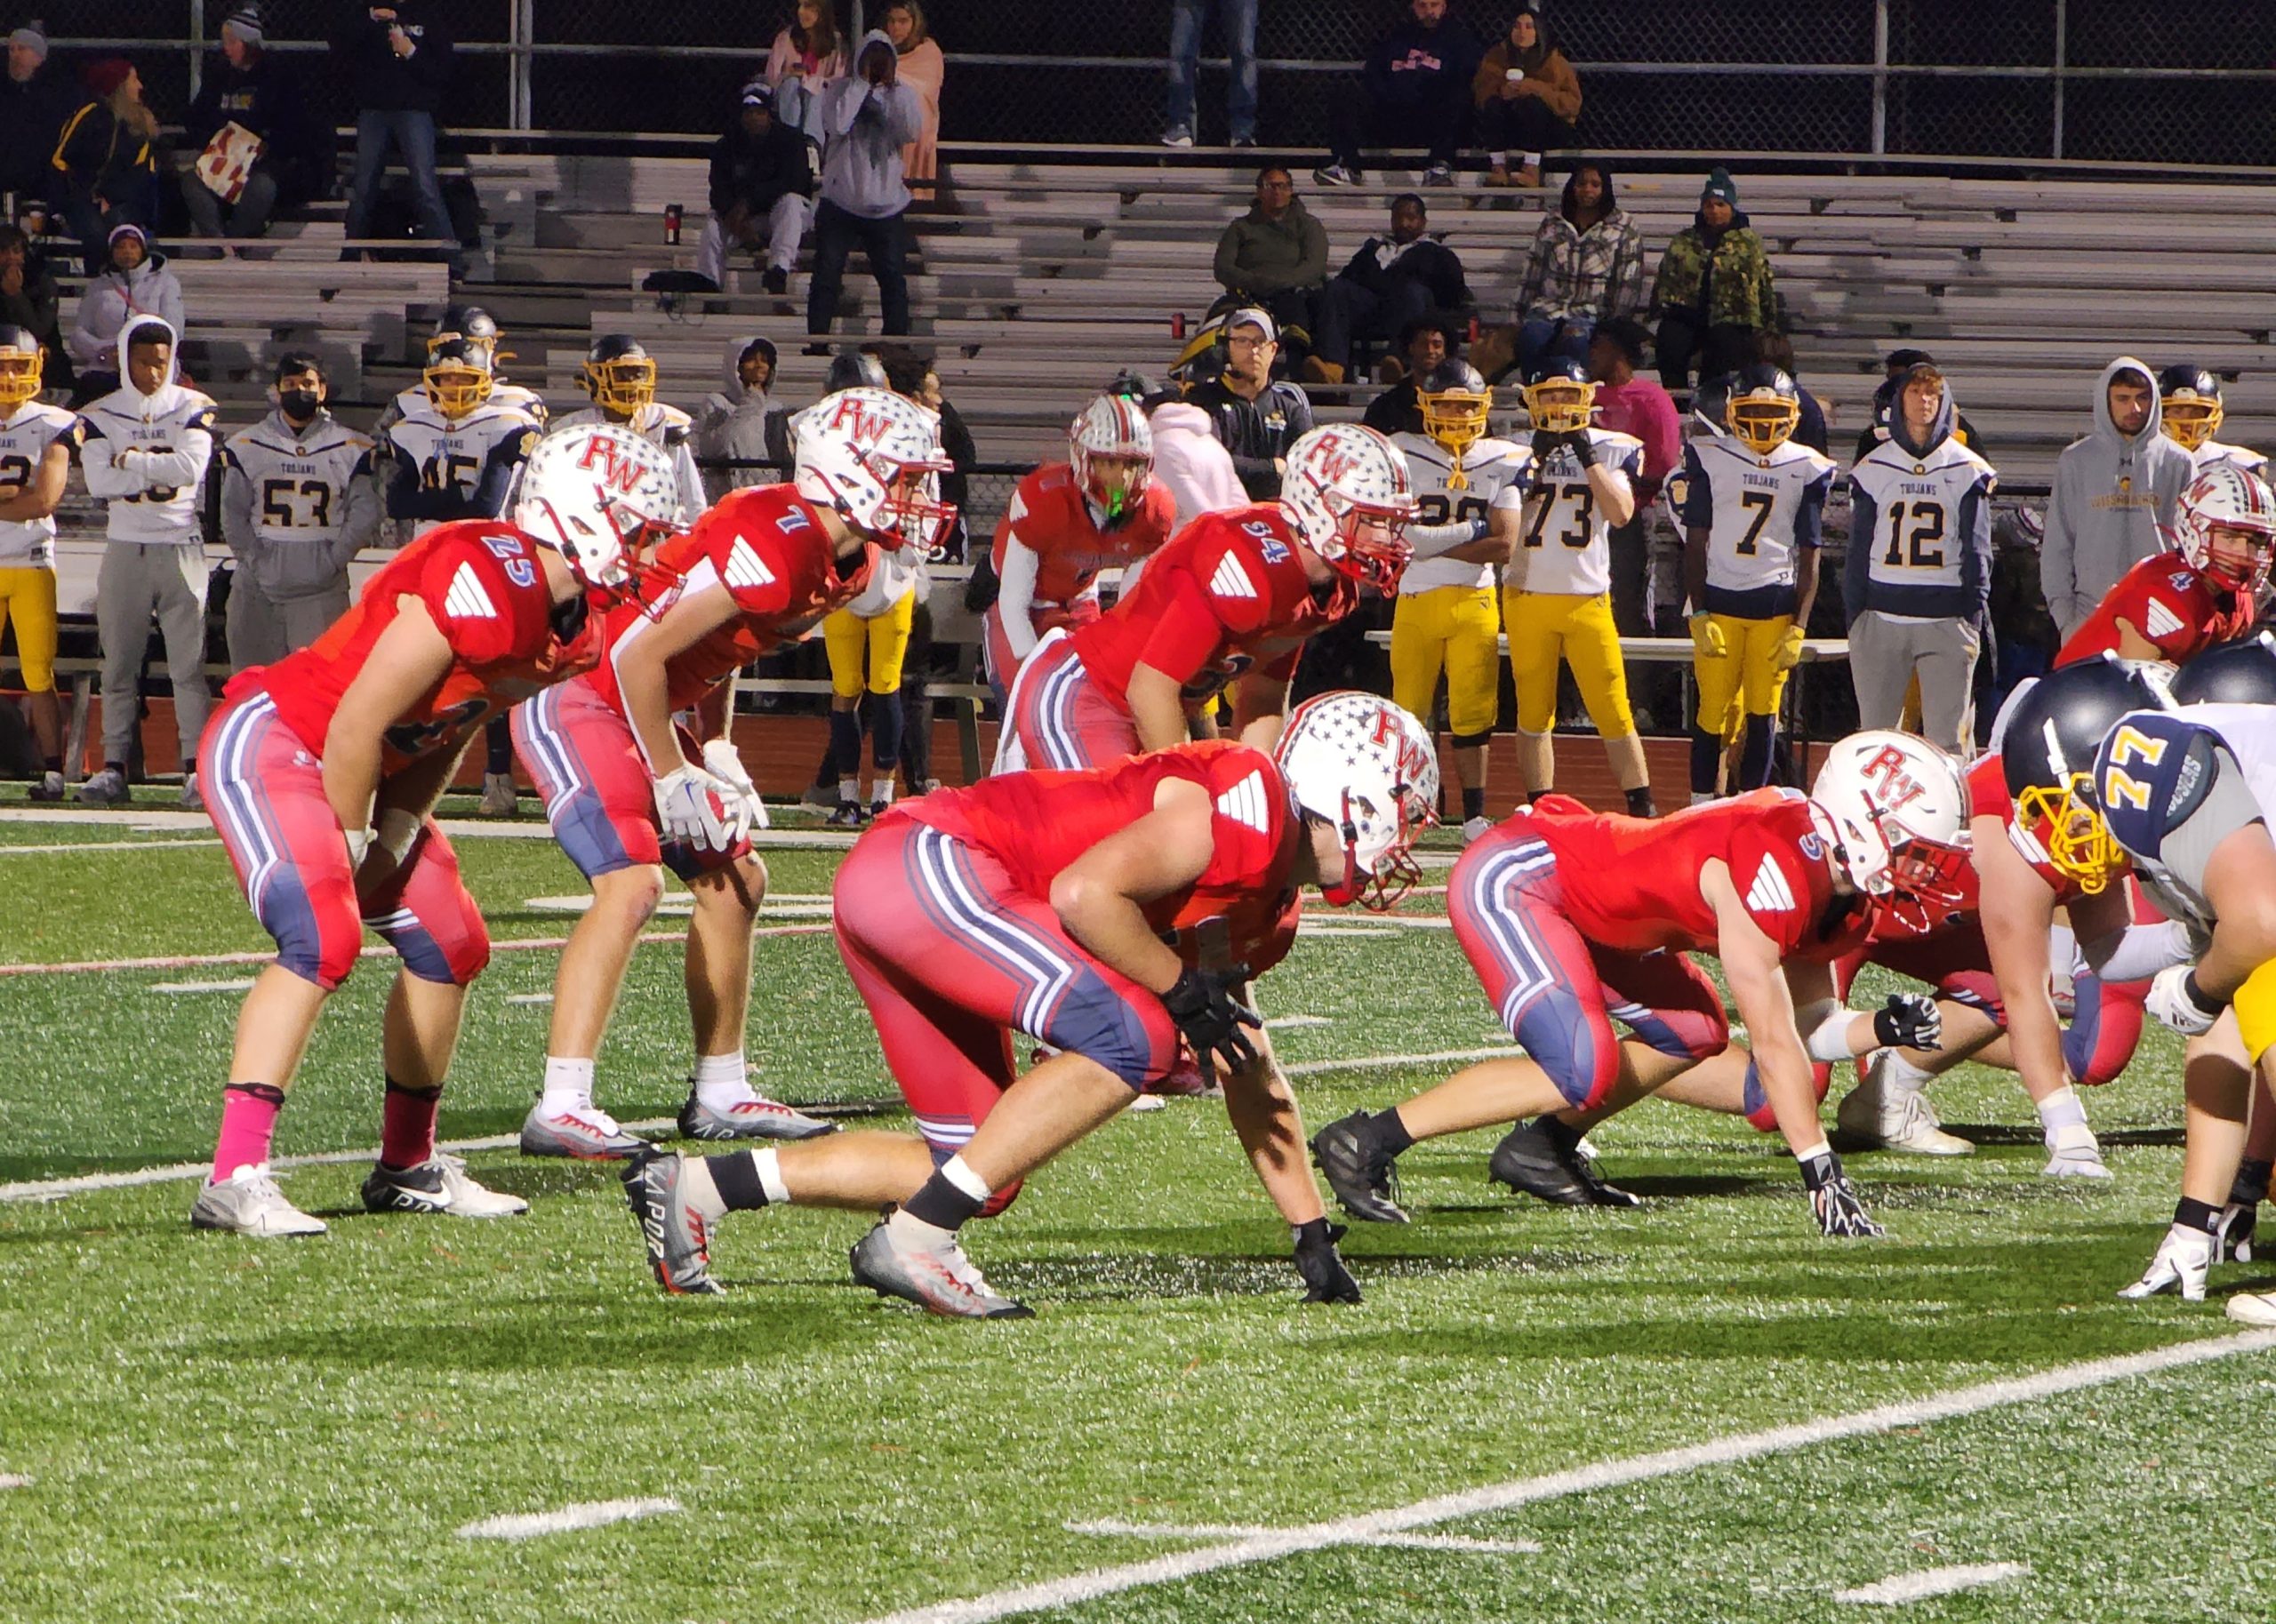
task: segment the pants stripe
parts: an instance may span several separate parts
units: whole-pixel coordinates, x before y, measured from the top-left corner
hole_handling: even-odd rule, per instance
[[[1500,1012],[1505,1028],[1514,1034],[1525,1006],[1557,983],[1553,962],[1532,940],[1520,919],[1502,905],[1503,892],[1511,881],[1554,867],[1555,857],[1545,843],[1535,841],[1515,846],[1487,860],[1470,883],[1471,904],[1479,922],[1495,941],[1505,962],[1519,971],[1519,980],[1506,996]]]
[[[1046,1035],[1058,1005],[1078,972],[1050,942],[1022,926],[1017,921],[989,909],[974,887],[956,841],[939,831],[925,828],[912,843],[920,876],[931,895],[984,953],[1002,964],[1022,986],[1019,1028],[1037,1036]]]
[[[225,722],[217,740],[220,761],[211,803],[241,848],[254,860],[247,867],[246,894],[254,914],[259,916],[266,886],[282,860],[281,843],[272,836],[253,788],[255,781],[246,770],[247,760],[257,753],[264,734],[276,717],[274,700],[263,692],[247,700]]]

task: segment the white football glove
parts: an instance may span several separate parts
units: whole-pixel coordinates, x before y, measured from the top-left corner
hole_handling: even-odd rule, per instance
[[[2171,1029],[2187,1036],[2201,1035],[2210,1029],[2222,1012],[2217,1009],[2208,1011],[2192,992],[2190,980],[2193,966],[2178,964],[2159,972],[2152,980],[2144,1004],[2150,1013]]]
[[[2175,1291],[2187,1302],[2204,1300],[2215,1238],[2204,1231],[2176,1224],[2170,1227],[2142,1279],[2117,1293],[2123,1299],[2136,1300]]]
[[[2107,1179],[2113,1177],[2102,1157],[2099,1143],[2090,1128],[2083,1124],[2071,1124],[2059,1128],[2047,1139],[2049,1159],[2040,1176]]]
[[[660,823],[668,840],[685,843],[698,849],[724,852],[731,849],[745,830],[740,791],[702,767],[685,764],[654,780],[653,788]]]
[[[765,807],[733,742],[724,737],[707,740],[701,748],[704,765],[713,775],[732,787],[741,796],[741,810],[747,828],[768,828],[770,825]]]

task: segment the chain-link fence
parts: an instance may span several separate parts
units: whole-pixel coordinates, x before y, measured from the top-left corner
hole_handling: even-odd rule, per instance
[[[2222,0],[2171,0],[2152,8],[2111,0],[2029,0],[1970,6],[1946,0],[1649,0],[1552,7],[1551,28],[1582,77],[1585,100],[1575,140],[1602,150],[1695,150],[1719,154],[1941,155],[2190,164],[2266,164],[2274,160],[2267,102],[2276,73],[2276,7]],[[715,130],[793,9],[787,0],[730,6],[715,0],[429,0],[421,13],[453,32],[461,57],[445,122],[460,130],[702,134]],[[997,143],[1151,143],[1162,131],[1165,60],[1174,0],[1069,6],[1059,0],[937,0],[927,17],[950,63],[942,100],[943,139]],[[1407,9],[1403,0],[1310,0],[1260,6],[1261,137],[1269,147],[1303,148],[1325,143],[1332,103],[1356,96],[1356,61]],[[161,114],[178,114],[232,0],[45,0],[50,36],[70,55],[125,42]],[[305,63],[316,104],[349,111],[347,88],[321,44],[347,0],[265,0],[268,41]],[[1222,140],[1226,48],[1215,18],[1206,29],[1199,102],[1204,140]],[[1507,23],[1507,4],[1462,6],[1455,7],[1489,44]],[[842,26],[876,20],[884,0],[835,0]]]

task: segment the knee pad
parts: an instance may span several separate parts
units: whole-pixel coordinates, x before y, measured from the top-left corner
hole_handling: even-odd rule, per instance
[[[1460,732],[1450,733],[1449,738],[1452,748],[1461,749],[1481,748],[1487,746],[1492,736],[1491,729],[1486,731],[1467,733]]]
[[[362,945],[362,925],[351,903],[343,899],[330,908],[296,891],[289,895],[274,894],[265,900],[260,917],[277,944],[277,964],[328,993],[336,990],[349,976],[357,963]]]

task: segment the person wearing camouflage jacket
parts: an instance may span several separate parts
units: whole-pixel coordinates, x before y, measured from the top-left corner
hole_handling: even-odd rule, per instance
[[[1662,383],[1672,391],[1687,388],[1695,357],[1702,380],[1737,371],[1747,362],[1747,347],[1754,332],[1775,328],[1774,276],[1762,240],[1737,206],[1735,187],[1727,171],[1717,168],[1705,184],[1694,225],[1672,238],[1659,267],[1650,303],[1659,324],[1656,346]]]

